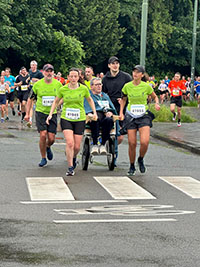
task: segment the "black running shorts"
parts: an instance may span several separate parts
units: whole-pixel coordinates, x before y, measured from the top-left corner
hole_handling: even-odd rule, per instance
[[[139,118],[133,119],[130,115],[126,114],[125,119],[126,122],[124,123],[127,123],[127,130],[132,129],[137,129],[141,128],[145,126],[149,126],[151,129],[152,125],[152,119],[150,115],[149,114],[145,114],[145,115]],[[130,123],[127,122],[130,121]]]
[[[10,102],[14,102],[15,95],[14,94],[14,90],[13,92],[7,93],[6,94],[6,99]]]
[[[170,100],[170,104],[174,104],[179,107],[182,107],[182,96],[173,97],[173,95]]]
[[[43,131],[51,132],[52,133],[56,134],[57,126],[57,114],[53,114],[52,117],[53,118],[49,121],[49,125],[46,124],[46,120],[48,116],[49,115],[36,111],[36,124],[38,132]]]
[[[72,121],[66,120],[61,118],[60,123],[62,131],[67,130],[71,130],[75,133],[73,134],[79,135],[83,135],[85,127],[85,121]]]
[[[17,97],[19,100],[21,104],[23,101],[27,101],[29,93],[29,91],[27,90],[25,91],[18,91],[17,93]]]

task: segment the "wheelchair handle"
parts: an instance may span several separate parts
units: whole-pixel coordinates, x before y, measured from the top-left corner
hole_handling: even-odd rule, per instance
[[[86,115],[86,123],[88,123],[90,121],[95,121],[97,120],[93,118],[93,114],[91,115]]]

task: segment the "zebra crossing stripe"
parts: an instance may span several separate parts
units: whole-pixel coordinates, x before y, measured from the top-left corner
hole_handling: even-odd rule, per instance
[[[196,199],[200,198],[200,181],[188,176],[160,176],[159,178],[177,189],[189,196]]]
[[[65,183],[62,177],[27,177],[26,180],[31,200],[34,201],[50,201],[67,200],[74,200],[74,198],[71,192],[68,187]]]
[[[138,185],[126,176],[118,177],[120,176],[114,176],[110,177],[108,176],[106,177],[94,177],[95,180],[115,199],[156,199],[156,198],[144,189]]]

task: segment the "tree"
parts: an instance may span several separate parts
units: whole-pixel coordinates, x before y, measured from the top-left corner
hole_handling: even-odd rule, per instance
[[[58,10],[58,14],[51,22],[55,28],[59,29],[63,31],[65,35],[75,36],[77,39],[83,43],[83,47],[86,54],[84,61],[86,64],[96,65],[100,63],[110,56],[117,53],[121,47],[120,39],[122,38],[122,34],[124,30],[119,28],[118,17],[120,8],[119,4],[117,0],[96,0],[92,1],[86,0],[70,0],[68,1],[59,1]]]
[[[3,63],[5,60],[5,51],[11,47],[15,47],[16,48],[17,46],[15,42],[15,37],[17,34],[18,33],[11,20],[10,21],[10,16],[12,12],[11,8],[12,6],[13,1],[11,0],[1,0],[0,3],[0,15],[1,13],[0,20],[0,41],[1,39],[0,46],[0,64],[4,64]]]

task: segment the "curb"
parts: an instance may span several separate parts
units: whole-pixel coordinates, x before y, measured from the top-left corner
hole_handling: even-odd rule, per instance
[[[200,147],[194,147],[194,145],[187,143],[181,142],[168,138],[167,136],[158,134],[152,131],[150,135],[154,138],[156,138],[160,140],[175,146],[178,147],[184,148],[185,149],[193,153],[200,155]]]

